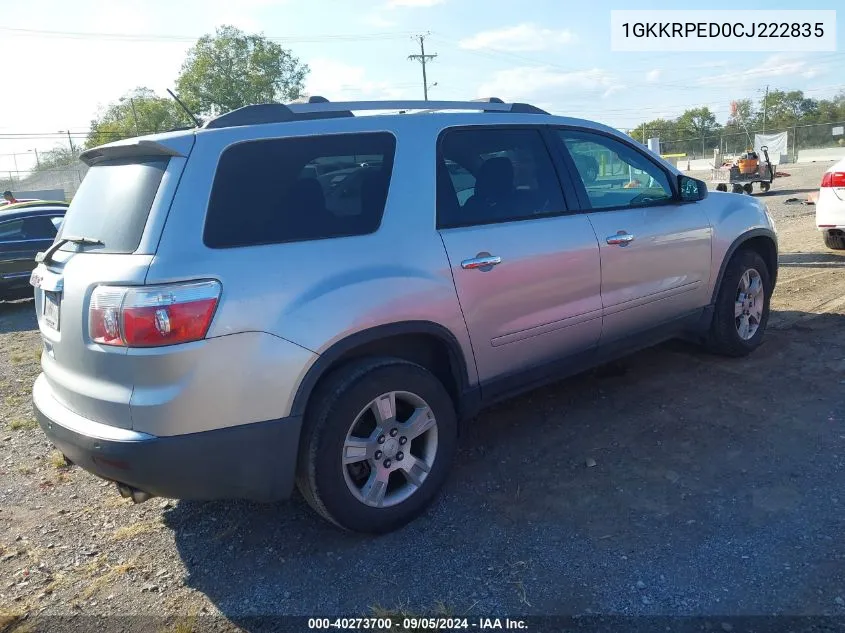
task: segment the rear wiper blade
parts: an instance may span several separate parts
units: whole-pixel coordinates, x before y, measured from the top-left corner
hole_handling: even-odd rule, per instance
[[[66,243],[71,243],[79,245],[98,245],[103,246],[104,244],[101,240],[82,236],[63,236],[56,241],[48,250],[42,253],[38,253],[35,258],[36,263],[49,262],[54,254]]]

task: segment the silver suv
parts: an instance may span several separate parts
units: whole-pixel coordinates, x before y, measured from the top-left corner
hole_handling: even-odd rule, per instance
[[[154,495],[187,499],[245,498],[268,503],[289,497],[295,484],[318,513],[343,528],[370,533],[394,530],[419,514],[442,487],[455,452],[460,423],[499,400],[671,337],[689,337],[724,355],[744,356],[761,344],[777,272],[777,236],[765,206],[749,196],[712,192],[616,130],[589,121],[551,116],[536,107],[493,99],[475,102],[332,102],[313,96],[307,103],[254,105],[217,117],[198,129],[122,141],[86,151],[81,158],[91,167],[69,209],[61,231],[32,276],[43,346],[42,372],[32,388],[35,411],[45,434],[73,463],[118,485],[119,492],[140,502]],[[353,111],[398,111],[397,115],[353,116]]]

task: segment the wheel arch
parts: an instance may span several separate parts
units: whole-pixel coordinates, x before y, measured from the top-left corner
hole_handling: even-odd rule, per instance
[[[470,384],[470,376],[466,358],[456,337],[445,327],[430,321],[408,321],[377,326],[354,333],[336,342],[320,355],[305,374],[296,392],[291,409],[291,415],[304,415],[312,395],[320,382],[333,371],[351,361],[370,356],[391,356],[417,363],[429,370],[442,382],[452,398],[460,418],[470,415],[477,409],[479,401],[478,389]]]
[[[758,253],[766,262],[771,280],[773,290],[776,284],[778,269],[778,251],[776,234],[769,229],[757,228],[744,233],[735,239],[727,250],[722,260],[717,278],[712,291],[711,304],[715,302],[728,264],[736,252],[741,248],[748,248]]]

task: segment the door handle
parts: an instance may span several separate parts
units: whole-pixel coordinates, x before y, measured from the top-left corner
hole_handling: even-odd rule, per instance
[[[618,231],[616,235],[611,235],[606,238],[606,243],[609,245],[618,245],[623,247],[626,246],[635,239],[635,236],[624,231]]]
[[[502,258],[498,256],[486,255],[482,256],[480,253],[479,256],[461,261],[461,267],[468,270],[477,269],[488,270],[494,266],[499,264],[502,262]]]

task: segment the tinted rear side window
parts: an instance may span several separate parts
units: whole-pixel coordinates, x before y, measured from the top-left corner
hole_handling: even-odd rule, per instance
[[[36,216],[25,219],[23,225],[23,233],[26,239],[34,239],[51,240],[55,237],[57,230],[51,219],[47,216]]]
[[[539,129],[499,128],[461,129],[446,130],[441,137],[439,150],[441,160],[438,172],[438,196],[437,215],[439,228],[446,228],[523,220],[559,214],[566,211],[563,194],[551,159]]]
[[[60,233],[64,235],[99,239],[105,246],[93,248],[89,252],[112,253],[132,253],[138,248],[153,202],[168,164],[169,158],[136,158],[101,162],[89,169],[67,211]],[[62,248],[72,250],[78,248],[70,245]]]
[[[251,141],[232,146],[222,154],[214,181],[204,232],[204,243],[212,249],[311,240],[373,233],[378,229],[384,211],[395,151],[395,138],[389,133],[354,134]]]

